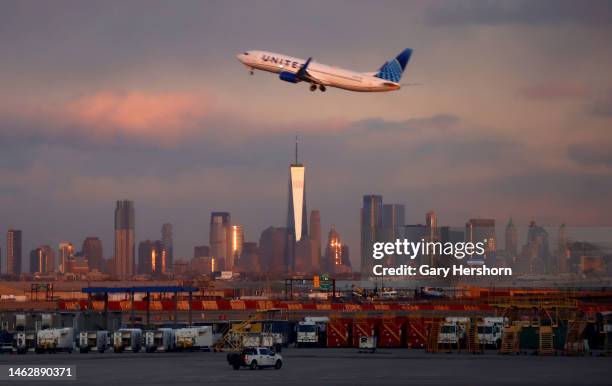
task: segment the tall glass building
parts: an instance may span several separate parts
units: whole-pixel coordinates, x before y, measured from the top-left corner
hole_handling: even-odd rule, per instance
[[[295,261],[296,245],[302,238],[306,238],[308,234],[305,183],[305,169],[304,165],[298,162],[298,143],[296,137],[295,154],[295,163],[291,164],[289,169],[288,204],[287,229],[287,250],[285,256],[286,271],[290,273],[295,272]]]
[[[127,200],[122,200],[116,202],[115,217],[115,244],[114,267],[114,273],[117,278],[123,279],[131,277],[134,273],[135,257],[135,214],[133,201]]]

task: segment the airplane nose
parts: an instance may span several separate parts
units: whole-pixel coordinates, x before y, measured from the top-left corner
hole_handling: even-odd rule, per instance
[[[237,55],[236,56],[237,60],[241,62],[242,63],[244,63],[245,55],[241,53]]]

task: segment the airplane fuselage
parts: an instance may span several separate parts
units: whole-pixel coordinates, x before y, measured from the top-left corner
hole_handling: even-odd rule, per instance
[[[376,77],[367,73],[363,73],[326,65],[312,61],[308,67],[308,72],[312,79],[308,81],[313,84],[339,88],[347,90],[363,92],[380,92],[397,90],[401,87],[400,84]],[[272,52],[262,51],[248,51],[237,56],[238,60],[250,69],[256,69],[279,74],[283,72],[288,72],[296,75],[306,60]]]

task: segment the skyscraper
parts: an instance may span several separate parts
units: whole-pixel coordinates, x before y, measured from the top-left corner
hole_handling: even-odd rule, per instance
[[[231,242],[230,246],[231,250],[230,258],[226,261],[227,269],[229,270],[233,270],[237,262],[242,254],[244,245],[244,231],[242,225],[231,225]]]
[[[298,142],[296,136],[295,151],[295,163],[291,164],[289,169],[288,200],[287,231],[287,241],[285,259],[286,271],[290,273],[295,272],[296,245],[303,237],[307,237],[308,233],[305,182],[305,169],[304,165],[298,162]]]
[[[401,204],[382,204],[382,225],[376,230],[376,241],[383,242],[395,242],[402,234],[403,225],[405,225],[405,207]],[[392,255],[394,256],[386,256],[382,263],[391,266],[405,263],[399,256]]]
[[[433,242],[439,241],[439,231],[438,226],[437,217],[434,211],[428,211],[426,214],[426,222],[427,232],[426,241]],[[427,264],[433,267],[438,266],[438,257],[432,251],[427,257]]]
[[[379,232],[382,225],[382,210],[383,204],[381,195],[363,195],[363,206],[361,210],[361,269],[362,277],[365,278],[372,275],[373,258],[372,253],[373,243],[377,241]]]
[[[286,228],[268,227],[261,234],[259,242],[262,271],[272,273],[282,273],[286,272],[285,261],[285,257],[287,237],[287,232]]]
[[[104,266],[103,249],[101,240],[97,237],[87,237],[84,241],[82,247],[81,252],[83,256],[87,258],[90,272],[95,269],[101,272],[104,270]]]
[[[168,268],[173,267],[174,262],[173,245],[173,228],[171,223],[163,223],[161,230],[161,240],[164,245],[165,250],[167,255],[166,256],[166,262]]]
[[[59,244],[58,250],[59,262],[60,263],[59,268],[59,272],[66,273],[66,269],[70,261],[73,257],[75,252],[73,244],[69,242],[63,242]]]
[[[160,240],[153,241],[149,240],[139,242],[138,253],[138,273],[143,274],[158,274],[167,273],[168,268],[167,251],[165,248],[165,244]]]
[[[31,251],[30,256],[30,273],[36,273],[43,274],[55,272],[55,258],[53,250],[49,245],[43,245]]]
[[[494,257],[496,252],[496,244],[495,219],[470,219],[466,224],[466,234],[465,232],[466,241],[475,243],[480,242],[485,242],[485,258]]]
[[[127,200],[123,200],[116,203],[115,216],[115,238],[114,273],[117,278],[125,279],[130,277],[134,274],[135,256],[135,213],[133,201]]]
[[[310,214],[310,226],[309,231],[311,243],[311,268],[313,272],[319,272],[321,268],[321,227],[320,214],[319,210],[312,210]]]
[[[21,274],[22,256],[22,232],[19,230],[9,229],[7,233],[7,274],[12,275],[18,276]]]
[[[505,251],[510,254],[510,256],[514,258],[518,255],[518,235],[516,227],[513,222],[512,218],[510,218],[506,227],[505,232]]]
[[[211,216],[209,234],[210,255],[215,258],[216,264],[218,270],[223,270],[227,269],[226,265],[230,262],[231,257],[229,255],[228,251],[231,251],[231,218],[229,212],[212,212]]]

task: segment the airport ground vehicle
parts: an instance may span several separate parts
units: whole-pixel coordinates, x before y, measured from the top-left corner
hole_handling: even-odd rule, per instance
[[[248,367],[252,370],[269,367],[273,367],[276,369],[280,369],[283,364],[283,360],[282,356],[267,348],[263,347],[244,348],[241,353],[230,353],[227,357],[228,362],[234,370],[238,370],[242,367]]]
[[[326,326],[329,321],[329,317],[316,317],[306,316],[303,321],[298,322],[296,326],[296,347],[313,346],[319,346],[321,342],[325,340],[320,337],[326,332]]]
[[[3,330],[1,331],[0,332],[0,353],[12,353],[13,351],[13,335],[8,332],[9,331]]]
[[[80,332],[79,337],[79,351],[82,353],[86,353],[93,349],[95,349],[102,353],[108,348],[109,344],[110,336],[108,331],[100,330],[102,331],[84,331]]]
[[[169,328],[161,328],[159,329],[145,332],[145,344],[146,352],[167,352],[175,350],[175,333],[173,329]]]
[[[178,329],[174,331],[175,341],[175,346],[177,350],[210,350],[213,345],[213,341],[212,326],[196,326],[194,327],[190,327]]]
[[[373,353],[376,351],[377,345],[377,337],[375,336],[361,336],[359,339],[359,351],[360,353],[365,352],[369,352]]]
[[[39,330],[36,337],[36,352],[39,353],[50,352],[65,351],[71,353],[74,348],[74,332],[72,328],[66,327],[68,328],[56,328]]]
[[[125,351],[139,352],[141,347],[142,341],[142,330],[136,329],[124,328],[116,331],[113,335],[113,347],[115,352],[117,353]]]

